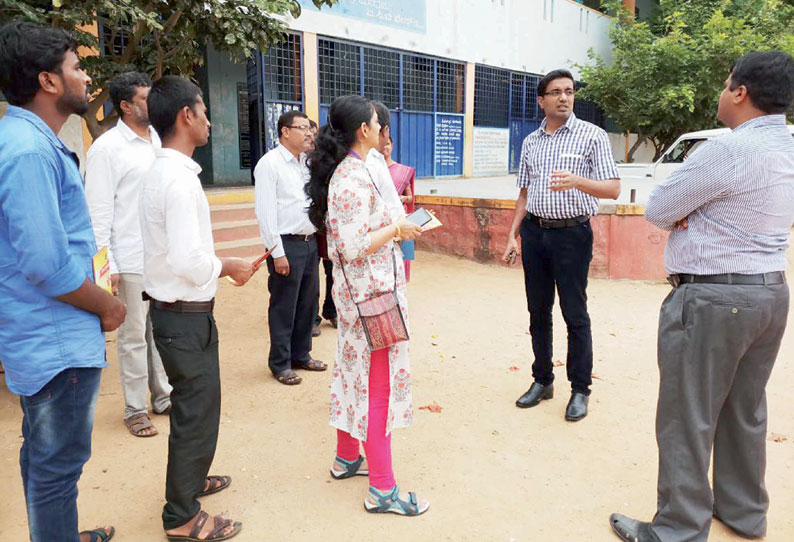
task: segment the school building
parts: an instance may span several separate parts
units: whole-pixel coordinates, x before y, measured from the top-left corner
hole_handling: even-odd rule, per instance
[[[523,137],[538,127],[543,117],[537,106],[537,84],[542,74],[557,68],[569,68],[577,78],[576,63],[584,64],[590,49],[609,59],[611,48],[608,32],[610,18],[596,9],[599,0],[341,0],[334,7],[317,10],[310,0],[299,0],[304,12],[297,18],[284,18],[290,30],[285,40],[243,65],[234,63],[211,47],[206,48],[206,62],[196,75],[204,91],[213,127],[210,144],[196,153],[203,168],[202,181],[207,186],[248,185],[251,180],[251,169],[261,155],[277,144],[276,121],[285,110],[300,109],[323,125],[331,101],[344,94],[361,94],[386,104],[391,110],[395,160],[416,167],[418,178],[467,177],[501,175],[516,171]],[[578,117],[608,128],[606,120],[594,105],[578,99],[575,110]],[[623,0],[641,19],[651,16],[657,4],[656,0]]]

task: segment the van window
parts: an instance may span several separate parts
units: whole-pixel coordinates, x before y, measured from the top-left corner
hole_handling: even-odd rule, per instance
[[[707,139],[687,139],[681,141],[665,153],[662,158],[662,163],[681,163],[689,157],[695,149],[699,147]]]

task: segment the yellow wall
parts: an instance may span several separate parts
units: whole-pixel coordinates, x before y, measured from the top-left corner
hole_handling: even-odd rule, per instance
[[[303,32],[303,68],[305,113],[313,120],[319,124],[319,92],[318,69],[318,45],[317,34],[308,32]]]

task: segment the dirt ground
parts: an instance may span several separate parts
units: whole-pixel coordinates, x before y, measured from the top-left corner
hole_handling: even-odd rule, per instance
[[[595,349],[595,379],[588,418],[576,424],[565,423],[563,415],[569,392],[563,367],[558,367],[556,398],[528,411],[515,408],[514,401],[531,384],[531,352],[521,270],[492,267],[420,251],[409,289],[415,407],[435,402],[444,409],[439,413],[418,409],[414,427],[396,432],[393,441],[395,473],[401,489],[417,491],[432,502],[428,513],[418,518],[368,515],[361,504],[368,484],[364,477],[332,482],[328,472],[334,454],[335,434],[326,421],[330,373],[304,373],[304,384],[293,388],[279,385],[267,372],[266,287],[264,270],[241,290],[222,281],[218,296],[217,320],[220,331],[223,396],[220,440],[212,472],[234,477],[230,489],[203,500],[210,514],[223,512],[245,523],[238,542],[379,540],[535,542],[540,540],[610,542],[617,540],[608,526],[608,514],[617,511],[648,520],[654,512],[657,456],[653,430],[658,378],[654,349],[658,307],[670,288],[664,283],[592,280],[589,289]],[[115,524],[118,542],[165,541],[161,527],[168,426],[166,417],[153,418],[162,433],[151,440],[132,437],[122,425],[123,406],[113,334],[109,350],[111,367],[105,372],[97,407],[93,452],[79,484],[80,527]],[[767,483],[771,499],[768,542],[794,541],[794,421],[790,383],[794,380],[794,333],[788,332],[768,388],[769,431],[788,440],[768,443]],[[27,540],[26,516],[17,459],[21,440],[19,400],[0,384],[0,483],[4,495],[0,510],[0,539],[16,542]],[[325,323],[314,347],[313,356],[331,362],[335,351],[335,331]],[[555,317],[555,358],[565,360],[565,326],[558,311]],[[716,521],[711,529],[711,542],[741,540]]]

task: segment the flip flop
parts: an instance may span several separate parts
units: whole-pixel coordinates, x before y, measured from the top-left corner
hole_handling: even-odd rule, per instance
[[[327,364],[319,360],[312,359],[302,362],[294,362],[293,364],[296,368],[309,371],[315,371],[319,372],[327,370]]]
[[[110,532],[108,533],[101,529],[97,529],[88,531],[83,531],[78,534],[82,535],[86,535],[86,534],[90,536],[90,542],[107,542],[114,536],[115,532],[115,528],[111,526],[110,528]]]
[[[206,479],[210,481],[210,486],[208,490],[203,490],[197,494],[197,498],[199,498],[219,492],[226,488],[230,485],[232,480],[230,476],[209,475]],[[218,486],[213,484],[218,481]]]
[[[166,534],[167,539],[171,542],[218,542],[230,539],[239,534],[242,528],[242,523],[223,518],[222,516],[216,516],[213,518],[214,524],[214,529],[210,532],[206,538],[200,539],[198,537],[207,520],[210,516],[205,511],[200,511],[198,518],[188,536]],[[227,535],[222,535],[219,533],[230,526],[235,528]]]

